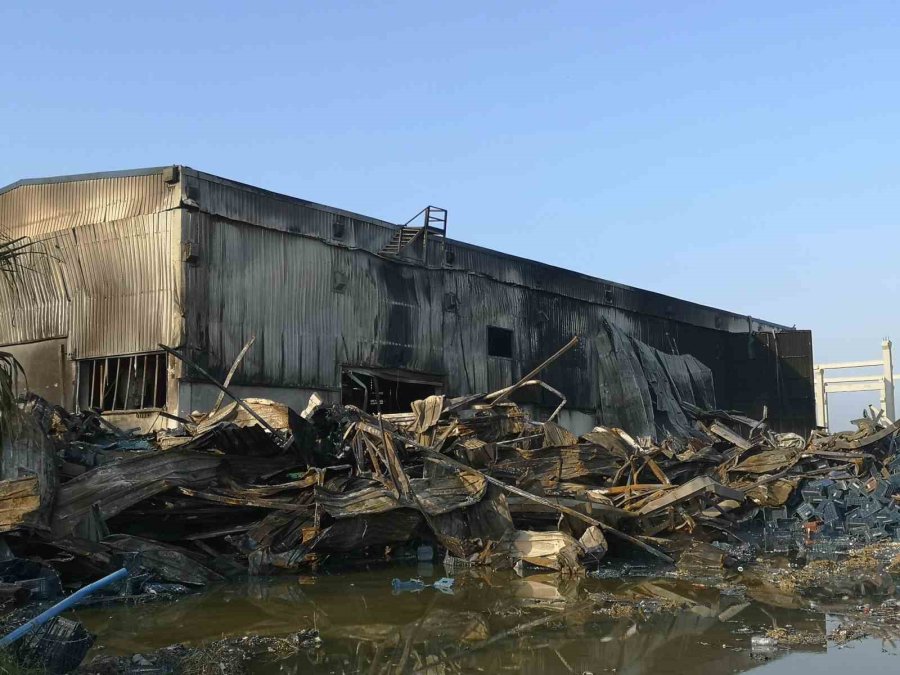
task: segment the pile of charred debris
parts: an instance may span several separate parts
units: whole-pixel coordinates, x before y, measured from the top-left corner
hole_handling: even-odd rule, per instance
[[[448,564],[524,569],[532,566],[576,574],[612,553],[638,552],[671,563],[686,555],[706,562],[726,559],[716,542],[740,542],[754,532],[771,541],[801,543],[842,539],[866,543],[900,538],[900,459],[897,436],[900,425],[875,413],[860,420],[854,433],[774,434],[764,421],[681,402],[679,412],[690,424],[683,436],[634,437],[617,427],[598,427],[579,437],[552,421],[535,422],[510,398],[522,389],[547,386],[530,376],[502,391],[453,399],[435,395],[413,403],[409,413],[374,415],[354,407],[322,404],[315,395],[302,414],[271,400],[237,398],[161,432],[141,436],[115,428],[96,412],[70,413],[31,394],[3,450],[3,480],[0,485],[0,594],[5,600],[46,599],[126,565],[133,574],[112,591],[119,597],[185,592],[234,575],[311,571],[336,562],[392,558],[423,544],[440,547]]]

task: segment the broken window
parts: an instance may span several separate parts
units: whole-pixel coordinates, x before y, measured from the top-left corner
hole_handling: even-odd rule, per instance
[[[78,360],[78,401],[80,408],[98,409],[105,412],[151,409],[164,409],[166,405],[167,381],[166,354],[161,352],[118,357]]]
[[[511,330],[492,326],[488,326],[487,332],[488,352],[488,356],[493,356],[507,358],[513,358],[513,331]]]
[[[374,370],[355,368],[345,368],[342,373],[342,404],[352,405],[371,413],[388,413],[409,412],[412,401],[424,399],[428,396],[441,393],[443,387],[441,382],[427,375],[403,371]]]

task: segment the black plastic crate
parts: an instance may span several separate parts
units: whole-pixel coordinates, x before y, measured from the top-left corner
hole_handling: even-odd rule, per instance
[[[31,593],[31,600],[54,600],[62,595],[62,586],[57,572],[50,567],[37,562],[25,559],[16,558],[0,562],[0,581],[8,583],[17,583],[28,589]]]
[[[827,500],[822,502],[817,510],[817,515],[827,524],[831,524],[837,522],[840,518],[840,514],[837,507],[833,501]]]
[[[764,511],[765,516],[767,520],[773,523],[777,522],[779,520],[784,520],[788,519],[788,511],[786,507],[779,508],[775,508]]]
[[[875,498],[883,502],[890,500],[891,495],[893,495],[896,488],[891,482],[884,480],[878,480],[873,494]]]
[[[15,646],[15,653],[20,664],[27,668],[35,668],[54,675],[71,672],[79,666],[94,642],[95,636],[88,632],[81,623],[61,617],[55,617],[19,640]]]
[[[807,503],[801,503],[796,510],[796,516],[802,520],[808,520],[815,515],[815,509],[811,504]]]
[[[874,527],[869,529],[867,537],[867,542],[873,543],[884,540],[890,538],[890,534],[883,528],[879,527]]]

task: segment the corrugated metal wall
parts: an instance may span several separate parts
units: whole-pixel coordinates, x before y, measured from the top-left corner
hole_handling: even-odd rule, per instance
[[[395,231],[387,223],[182,168],[164,180],[162,170],[20,185],[0,193],[0,229],[9,236],[29,236],[42,240],[48,253],[16,288],[0,287],[0,345],[67,337],[67,351],[78,359],[155,350],[157,343],[186,344],[196,359],[221,377],[250,335],[258,337],[236,378],[236,385],[339,391],[341,365],[402,369],[442,376],[451,395],[496,389],[508,385],[576,334],[591,338],[604,317],[639,339],[663,351],[693,354],[714,371],[719,399],[728,403],[733,334],[782,328],[758,320],[451,241],[446,252],[434,242],[422,262],[378,255]],[[598,347],[588,340],[541,375],[570,398],[570,407],[589,413],[596,409],[599,389]],[[487,328],[490,324],[514,331],[514,359],[487,355]],[[551,404],[547,394],[534,392],[534,404]]]
[[[599,334],[602,318],[607,319],[631,335],[665,352],[691,353],[699,356],[716,374],[724,389],[726,365],[723,356],[725,333],[672,320],[638,314],[618,308],[510,285],[491,279],[458,272],[447,272],[443,276],[446,290],[456,297],[456,312],[444,312],[445,356],[452,390],[468,393],[502,388],[523,375],[576,335],[584,337],[583,343],[542,374],[542,378],[565,393],[578,409],[593,410],[599,398],[599,355],[591,337]],[[513,330],[515,338],[515,359],[488,356],[486,334],[488,324]],[[547,395],[540,391],[540,399],[548,403]]]
[[[15,186],[0,195],[0,228],[10,237],[27,236],[38,238],[60,231],[86,225],[114,221],[176,208],[180,202],[180,191],[177,185],[166,184],[160,169],[152,172],[146,175],[124,175],[69,181],[50,179],[46,182],[25,183]]]
[[[184,233],[198,254],[198,263],[186,269],[186,336],[194,357],[221,377],[250,335],[258,337],[235,380],[240,384],[339,390],[341,365],[397,368],[444,376],[453,395],[497,389],[510,384],[576,334],[589,337],[598,333],[603,316],[644,341],[667,351],[685,345],[721,374],[725,371],[722,349],[726,333],[560,296],[457,269],[429,268],[380,257],[369,251],[239,223],[200,212],[185,214]],[[573,407],[593,411],[599,396],[597,353],[590,340],[549,369],[543,376],[569,396]],[[514,330],[515,356],[511,359],[487,356],[487,327],[491,325]]]
[[[198,249],[200,262],[186,271],[187,337],[197,357],[216,372],[225,370],[251,334],[258,339],[244,361],[239,382],[277,386],[338,388],[341,363],[387,367],[402,367],[431,373],[442,370],[441,315],[433,309],[440,306],[440,289],[433,286],[433,273],[417,267],[387,265],[376,257],[362,251],[335,247],[317,240],[226,221],[201,213],[186,214],[185,234]]]
[[[250,335],[258,336],[236,379],[237,384],[339,391],[341,365],[404,369],[443,376],[452,395],[497,389],[512,383],[577,333],[588,340],[541,375],[568,396],[570,408],[592,413],[599,403],[599,352],[590,336],[597,335],[604,317],[631,335],[663,351],[693,354],[714,371],[719,402],[728,406],[730,339],[736,333],[780,328],[758,320],[452,242],[453,263],[442,260],[438,244],[428,252],[427,263],[377,255],[393,234],[383,223],[188,171],[184,172],[185,192],[200,208],[185,215],[184,235],[199,259],[185,274],[187,344],[196,358],[221,377]],[[487,355],[487,328],[490,324],[514,331],[515,353],[512,359]],[[548,393],[531,393],[535,405],[555,405]]]
[[[10,284],[0,285],[0,345],[67,337],[67,351],[77,359],[157,350],[157,343],[180,340],[179,265],[181,211],[172,207],[180,202],[180,189],[166,185],[160,174],[140,176],[104,178],[79,182],[59,182],[40,185],[22,185],[0,194],[0,226],[7,237],[28,236],[38,242],[37,252],[28,259],[27,270]]]
[[[764,406],[768,408],[767,422],[777,431],[792,431],[805,435],[815,426],[815,395],[812,387],[813,373],[812,334],[807,330],[776,332],[762,332],[749,336],[731,335],[729,341],[729,356],[728,401],[731,406],[752,416],[763,417]]]
[[[69,327],[69,348],[76,358],[83,358],[159,350],[157,344],[178,342],[180,322],[178,305],[180,218],[179,211],[168,211],[123,220],[81,227],[75,230],[70,241],[73,246],[63,254],[72,279],[69,285],[72,300]]]
[[[33,254],[27,255],[22,261],[20,274],[4,277],[0,282],[0,346],[63,337],[68,333],[69,296],[63,266],[58,264],[61,254],[55,240],[49,240]]]
[[[521,288],[609,307],[644,317],[654,317],[718,331],[743,332],[784,328],[776,324],[582,274],[452,240],[447,246],[453,251],[453,264],[447,265],[442,261],[438,245],[434,243],[427,259],[433,267],[459,270]],[[391,238],[394,226],[386,222],[265,190],[184,168],[181,173],[185,195],[198,203],[201,211],[229,221],[247,223],[330,242],[338,246],[378,252]],[[342,237],[335,237],[335,226],[341,224]]]

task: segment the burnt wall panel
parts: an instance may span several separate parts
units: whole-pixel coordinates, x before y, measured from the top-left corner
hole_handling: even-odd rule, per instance
[[[214,373],[223,376],[240,347],[254,334],[258,339],[237,374],[237,384],[337,391],[342,364],[430,373],[446,378],[448,394],[457,395],[507,387],[577,334],[589,338],[543,373],[541,377],[568,397],[570,408],[596,414],[601,371],[590,336],[597,334],[604,317],[630,334],[665,352],[693,353],[712,369],[724,369],[722,342],[726,334],[666,319],[641,315],[454,269],[436,269],[385,258],[360,250],[194,212],[186,216],[185,235],[196,249],[197,261],[187,267],[187,339],[196,357]],[[513,357],[489,356],[487,332],[489,325],[513,331]],[[556,398],[540,389],[522,394],[523,402],[555,408]]]
[[[72,247],[71,232],[61,233],[38,242],[34,252],[26,255],[20,261],[17,272],[7,276],[0,285],[0,346],[59,338],[67,336],[70,310],[70,296],[66,276],[67,267],[59,262],[63,257],[63,249]]]
[[[178,230],[180,193],[176,182],[167,181],[161,168],[133,172],[20,182],[0,191],[0,233],[9,238],[28,237],[35,241],[35,252],[26,262],[24,272],[0,288],[0,344],[13,344],[67,337],[67,352],[79,357],[123,354],[154,349],[157,342],[170,340],[178,330],[177,305],[177,263],[172,259],[180,237]]]
[[[0,192],[0,229],[9,237],[28,236],[34,238],[42,238],[61,231],[99,223],[116,221],[175,208],[180,204],[180,192],[175,184],[165,182],[162,168],[124,174],[101,174],[41,181],[24,181]]]
[[[39,239],[36,251],[28,260],[22,273],[0,286],[0,344],[12,344],[67,337],[67,352],[74,358],[87,358],[155,351],[158,343],[174,341],[181,330],[178,304],[180,214],[174,210],[61,230]]]
[[[630,335],[666,353],[692,354],[714,371],[718,399],[724,401],[729,367],[728,333],[657,316],[643,315],[451,268],[436,269],[375,255],[367,251],[194,212],[185,216],[184,235],[197,255],[196,263],[186,266],[187,337],[194,355],[214,373],[223,376],[244,343],[253,335],[258,339],[236,375],[237,384],[339,391],[341,365],[354,365],[428,373],[445,378],[450,396],[494,390],[510,385],[576,335],[587,337],[581,345],[542,373],[542,378],[569,398],[568,408],[595,415],[598,409],[602,364],[590,336],[598,335],[604,317]],[[513,358],[488,355],[487,331],[489,325],[513,331]],[[549,410],[557,405],[554,395],[537,389],[522,393],[521,400]]]
[[[716,331],[743,332],[785,328],[774,323],[628,286],[453,240],[446,243],[452,268],[514,286],[623,310],[631,314],[681,322]],[[187,198],[196,201],[202,211],[230,220],[255,224],[270,229],[328,241],[337,245],[365,249],[376,254],[388,243],[398,226],[387,222],[262,189],[186,168],[182,170],[183,190]],[[444,245],[432,238],[426,258],[433,267],[440,267]],[[340,238],[335,237],[335,231],[343,232]]]
[[[181,320],[178,303],[180,281],[179,266],[180,214],[175,210],[111,222],[79,227],[67,241],[72,246],[62,251],[71,302],[69,322],[69,352],[75,359],[156,351],[159,343],[170,344],[178,341]]]
[[[601,358],[592,337],[604,318],[634,337],[669,354],[692,354],[714,372],[717,397],[721,404],[753,411],[765,401],[781,426],[796,426],[807,420],[811,388],[811,348],[806,337],[781,337],[782,326],[457,242],[430,241],[425,257],[404,260],[379,254],[397,229],[389,223],[182,168],[86,177],[17,185],[0,192],[0,225],[5,233],[43,237],[54,252],[52,269],[15,294],[0,292],[0,341],[11,343],[67,338],[67,349],[79,356],[113,355],[153,349],[156,342],[185,343],[199,361],[221,377],[250,335],[257,339],[236,378],[237,385],[338,393],[341,365],[394,368],[442,376],[451,395],[496,389],[510,384],[577,334],[589,339],[540,375],[569,398],[569,408],[591,415],[597,412]],[[488,355],[487,326],[513,331],[512,357]],[[550,394],[536,391],[522,394],[527,401],[548,409],[557,403]]]
[[[726,333],[653,316],[642,315],[616,308],[587,302],[541,290],[531,290],[484,277],[444,271],[445,289],[450,296],[445,303],[454,309],[444,312],[445,356],[451,390],[466,393],[500,388],[519,378],[543,361],[576,335],[587,338],[578,347],[543,372],[540,377],[567,396],[570,406],[588,412],[595,411],[599,399],[600,357],[590,339],[601,331],[601,320],[605,318],[630,335],[666,353],[693,354],[711,369],[721,386],[716,395],[723,396],[727,366],[725,349]],[[485,330],[488,325],[510,328],[515,332],[515,351],[513,359],[501,359],[487,355]],[[554,396],[542,390],[531,390],[520,397],[522,401],[553,407]]]
[[[729,349],[726,405],[756,418],[762,418],[764,407],[768,407],[768,423],[777,431],[791,431],[805,435],[815,426],[815,402],[813,384],[813,361],[811,331],[795,330],[777,333],[767,332],[729,336]]]
[[[336,390],[340,388],[340,367],[346,365],[405,369],[436,374],[443,372],[440,275],[409,265],[399,265],[358,250],[333,246],[315,239],[278,232],[203,214],[194,214],[184,233],[196,244],[199,259],[187,270],[187,341],[197,357],[214,373],[222,375],[250,336],[257,340],[245,359],[234,381],[244,384]]]

